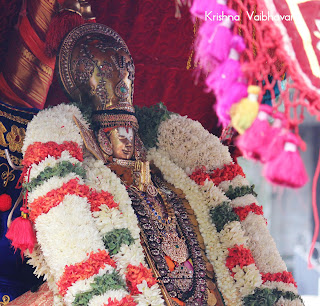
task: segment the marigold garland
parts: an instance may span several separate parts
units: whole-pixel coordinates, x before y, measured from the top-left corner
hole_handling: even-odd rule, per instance
[[[148,282],[147,283],[148,287],[150,287],[156,284],[156,280],[153,278],[151,270],[145,267],[141,264],[138,266],[128,265],[127,269],[126,282],[131,294],[135,295],[141,293],[137,287],[137,285],[141,284],[144,281]]]
[[[257,215],[263,215],[263,207],[261,206],[259,206],[254,203],[251,204],[244,207],[234,207],[233,210],[239,217],[241,222],[242,221],[245,220],[249,213],[252,212]]]
[[[50,209],[58,205],[63,199],[67,195],[77,195],[81,197],[87,197],[91,205],[93,211],[98,211],[101,204],[106,204],[110,208],[116,207],[119,205],[114,202],[111,194],[105,191],[97,192],[91,189],[86,185],[79,184],[79,180],[77,178],[71,180],[67,183],[63,184],[61,188],[56,189],[49,192],[44,196],[38,198],[29,204],[30,211],[29,216],[30,220],[34,222],[38,216],[44,213],[49,213]]]
[[[115,268],[116,266],[115,261],[111,259],[108,253],[104,250],[95,253],[91,253],[86,261],[79,263],[74,265],[66,266],[63,275],[57,283],[59,290],[59,292],[63,297],[66,293],[68,288],[74,283],[79,280],[82,280],[92,276],[98,273],[100,269],[106,267],[104,266],[109,265]]]
[[[246,248],[242,245],[236,245],[232,248],[228,248],[229,253],[228,256],[226,260],[226,265],[229,269],[231,272],[234,267],[238,265],[242,268],[251,264],[254,264],[255,262],[250,250]]]
[[[83,154],[81,149],[77,143],[72,141],[66,141],[62,144],[58,144],[55,142],[49,141],[51,142],[44,143],[36,142],[30,145],[27,149],[23,159],[22,164],[27,168],[32,164],[37,164],[50,155],[56,158],[60,158],[63,151],[68,151],[72,157],[77,158],[81,163],[83,160]]]
[[[203,185],[204,183],[207,179],[211,181],[216,185],[218,186],[221,182],[229,180],[231,180],[237,176],[238,175],[245,177],[245,175],[241,167],[237,164],[230,164],[228,165],[224,165],[224,167],[220,169],[220,168],[207,172],[205,166],[199,168],[194,171],[190,176],[191,179],[195,181],[198,185]]]
[[[272,281],[279,282],[290,283],[297,287],[297,285],[295,281],[291,272],[283,271],[285,272],[273,273],[261,273],[263,282],[264,283],[267,281]]]
[[[109,297],[108,304],[103,304],[103,306],[134,306],[138,304],[133,300],[134,299],[130,296],[126,296],[128,297],[125,297],[119,301],[116,299],[113,300],[110,298]]]

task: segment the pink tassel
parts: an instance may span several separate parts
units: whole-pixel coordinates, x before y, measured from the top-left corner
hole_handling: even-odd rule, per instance
[[[298,149],[299,144],[299,140],[296,135],[289,133],[285,135],[284,146],[281,153],[277,157],[272,160],[267,162],[264,169],[264,174],[267,180],[273,183],[281,186],[295,188],[299,188],[305,185],[308,180],[308,176],[303,162],[300,156]]]
[[[216,105],[214,107],[215,110],[220,122],[225,127],[229,125],[231,119],[230,116],[230,109],[232,105],[238,102],[243,98],[247,96],[247,85],[241,82],[237,82],[232,85],[232,86],[230,90],[225,92],[224,93],[221,97],[218,97]]]
[[[7,232],[6,237],[13,242],[11,243],[15,250],[20,249],[22,258],[25,250],[29,249],[31,254],[36,243],[36,236],[32,226],[31,220],[27,219],[27,214],[28,210],[22,206],[21,211],[21,217],[16,218],[11,224]]]
[[[223,11],[226,11],[227,8],[226,3],[227,5],[227,0],[194,0],[192,5],[190,9],[190,13],[194,16],[199,18],[205,20],[206,15],[206,11],[209,17],[217,14],[221,16]],[[208,13],[212,11],[211,15]]]
[[[219,64],[225,60],[228,56],[230,49],[230,45],[232,37],[232,33],[230,29],[233,25],[233,21],[226,17],[223,21],[205,21],[199,30],[198,37],[196,44],[196,55],[195,60],[201,64],[203,69],[209,71],[210,69],[206,65],[213,66]],[[226,7],[225,9],[226,15],[235,16],[236,12]]]
[[[226,60],[229,54],[231,42],[233,35],[231,29],[233,25],[233,22],[231,18],[226,18],[215,27],[208,41],[209,44],[211,44],[210,52],[213,58],[219,63],[221,63]],[[233,10],[228,8],[226,11],[226,14],[234,17],[237,13]]]
[[[237,141],[237,145],[242,152],[244,157],[248,159],[261,160],[261,156],[265,152],[269,145],[272,140],[272,136],[270,133],[271,127],[268,121],[268,117],[272,112],[272,108],[268,105],[262,104],[259,108],[259,112],[257,117],[250,128],[247,129],[243,135],[240,135]]]
[[[239,79],[243,77],[241,70],[241,66],[239,61],[240,53],[244,51],[245,47],[246,47],[242,37],[237,35],[232,38],[231,45],[231,49],[227,60],[216,68],[206,79],[206,84],[210,89],[214,90],[215,94],[219,97],[225,93],[231,90],[231,86]]]
[[[274,121],[271,126],[271,129],[269,129],[269,135],[268,140],[269,138],[268,146],[265,146],[265,150],[260,152],[260,161],[264,163],[270,161],[279,156],[279,155],[283,149],[284,145],[285,138],[287,133],[285,129],[286,123],[287,122],[284,113],[280,112],[276,112],[278,113],[273,114]]]

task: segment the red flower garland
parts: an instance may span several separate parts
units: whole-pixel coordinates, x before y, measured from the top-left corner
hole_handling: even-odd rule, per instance
[[[285,272],[273,273],[275,274],[269,273],[261,273],[263,283],[265,283],[267,281],[275,282],[292,283],[296,288],[297,286],[297,285],[295,281],[291,272],[283,271]]]
[[[107,191],[95,192],[97,191],[92,191],[88,199],[91,204],[91,211],[99,211],[100,209],[99,207],[103,204],[105,204],[110,208],[118,207],[118,204],[114,201],[114,197],[108,192]]]
[[[245,220],[249,213],[252,212],[256,214],[257,215],[263,215],[263,207],[261,206],[259,206],[254,203],[251,204],[244,207],[237,207],[233,208],[233,210],[239,217],[241,221]]]
[[[103,306],[134,306],[138,304],[133,300],[132,296],[129,295],[123,298],[119,301],[116,299],[112,300],[110,297],[108,300],[108,304],[103,304]]]
[[[83,280],[93,276],[98,273],[101,268],[105,268],[107,264],[111,266],[116,269],[116,265],[114,260],[112,260],[106,250],[99,250],[97,253],[91,252],[88,259],[82,262],[78,263],[74,265],[66,266],[63,275],[57,283],[59,293],[63,296],[67,293],[67,289],[73,284],[79,280]]]
[[[226,260],[226,265],[232,273],[232,269],[238,265],[242,268],[251,264],[255,263],[254,259],[250,250],[246,248],[242,245],[234,245],[236,246],[232,248],[228,248],[229,254]]]
[[[64,184],[60,188],[52,190],[44,196],[38,198],[28,205],[30,213],[29,218],[33,223],[38,216],[44,213],[48,213],[52,208],[59,205],[63,200],[66,195],[76,195],[82,197],[87,197],[89,202],[93,208],[96,212],[101,204],[106,204],[110,208],[118,207],[118,204],[114,202],[112,195],[107,192],[97,192],[89,188],[88,186],[79,184],[79,179],[75,178]]]
[[[77,159],[81,162],[83,161],[83,154],[81,149],[77,143],[70,141],[66,141],[62,144],[58,144],[52,141],[46,143],[36,142],[31,145],[29,145],[24,156],[22,163],[27,169],[32,163],[38,164],[43,160],[50,155],[56,158],[60,158],[63,151],[69,151],[70,155]]]
[[[141,284],[144,280],[147,282],[149,288],[155,284],[156,284],[156,280],[154,278],[152,274],[151,269],[148,269],[145,267],[140,263],[140,265],[138,266],[134,266],[130,264],[129,264],[127,268],[126,281],[128,287],[132,295],[136,295],[140,293],[142,293],[138,290],[137,285]]]
[[[190,176],[191,179],[195,181],[198,185],[203,185],[206,179],[211,180],[216,186],[220,184],[220,183],[224,181],[231,180],[237,176],[238,175],[245,177],[245,175],[241,167],[237,164],[228,164],[230,165],[226,165],[221,169],[216,169],[209,173],[206,172],[206,168],[204,166],[194,171]]]

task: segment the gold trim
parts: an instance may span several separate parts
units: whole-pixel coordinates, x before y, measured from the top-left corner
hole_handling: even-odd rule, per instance
[[[45,101],[49,87],[51,83],[53,75],[53,70],[48,66],[42,63],[28,50],[21,44],[18,43],[16,47],[21,49],[11,58],[12,60],[16,59],[16,62],[13,67],[8,67],[7,71],[4,72],[6,79],[10,80],[21,92],[23,92],[38,105],[42,107]]]
[[[30,17],[28,18],[31,19],[39,28],[44,33],[46,33],[51,22],[52,17],[58,7],[57,2],[57,0],[32,0],[28,2],[28,7],[30,8],[28,11]]]
[[[1,306],[5,306],[5,305],[9,304],[10,300],[10,297],[8,295],[4,295],[2,298],[2,302],[0,302],[0,304]]]
[[[9,164],[3,163],[1,165],[0,163],[0,167],[5,166],[7,168],[5,172],[4,170],[1,175],[1,179],[3,180],[3,187],[6,187],[9,181],[14,181],[15,177],[15,175],[13,173],[14,169],[13,168],[10,172],[10,169],[8,165]]]
[[[21,117],[10,114],[1,110],[0,111],[0,116],[4,117],[8,119],[18,123],[27,125],[30,121],[31,120],[21,118]]]

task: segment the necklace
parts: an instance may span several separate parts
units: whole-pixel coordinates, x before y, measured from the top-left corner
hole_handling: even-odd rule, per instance
[[[154,198],[153,206],[149,200],[146,201],[149,207],[150,214],[154,214],[156,224],[160,232],[160,237],[162,237],[162,241],[161,245],[162,251],[174,261],[180,264],[188,260],[189,254],[188,249],[184,239],[179,237],[177,230],[176,219],[173,207],[167,200],[160,188],[158,188],[159,195],[159,201]],[[158,205],[161,200],[164,202],[162,206],[164,212],[161,217],[160,210],[153,207]],[[164,218],[166,213],[167,217],[168,218]]]
[[[150,198],[136,188],[129,187],[127,190],[132,201],[132,206],[138,218],[144,240],[147,246],[148,252],[151,256],[152,260],[151,264],[156,266],[159,275],[158,279],[164,286],[171,297],[180,299],[188,305],[206,305],[207,296],[206,275],[206,269],[198,241],[183,204],[176,194],[167,188],[158,177],[153,180],[158,188],[160,200],[163,200],[162,206],[154,207],[155,211],[160,214],[161,220],[154,212],[150,213],[150,207],[148,201],[153,202],[152,197]],[[166,252],[162,248],[165,227],[163,221],[163,217],[167,219],[167,224],[175,224],[175,229],[169,232],[184,238],[184,243],[188,251],[189,257],[192,261],[193,271],[186,268],[185,263],[177,264],[172,272],[170,271],[165,258]],[[165,205],[168,208],[162,210]]]

